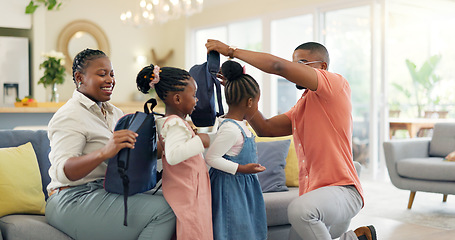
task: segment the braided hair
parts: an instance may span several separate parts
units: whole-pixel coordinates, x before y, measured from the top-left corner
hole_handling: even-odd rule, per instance
[[[221,69],[222,74],[226,78],[225,89],[225,95],[226,101],[228,105],[236,105],[240,103],[242,99],[249,98],[254,98],[259,95],[260,91],[259,85],[254,78],[247,74],[243,73],[243,69],[241,65],[237,62],[229,60],[223,63]]]
[[[107,57],[107,56],[103,51],[99,50],[95,50],[87,48],[76,55],[73,61],[72,71],[73,79],[77,87],[75,76],[76,71],[81,73],[84,74],[86,69],[88,66],[91,60],[92,60],[103,57]]]
[[[159,78],[160,78],[159,82],[155,84],[155,90],[159,98],[164,101],[167,96],[168,92],[177,91],[183,91],[188,84],[188,80],[190,79],[190,74],[185,70],[177,68],[171,67],[164,67],[160,69]],[[149,92],[150,88],[150,81],[154,79],[153,71],[155,67],[152,63],[151,65],[144,67],[138,74],[136,79],[137,87],[139,91],[145,94]]]

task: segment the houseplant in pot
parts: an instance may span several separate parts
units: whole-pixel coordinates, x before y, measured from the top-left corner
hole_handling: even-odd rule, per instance
[[[424,62],[422,66],[418,70],[415,63],[414,63],[408,59],[406,61],[406,65],[409,71],[413,81],[413,88],[411,92],[415,99],[418,110],[418,117],[422,117],[423,109],[425,105],[434,105],[439,103],[439,99],[433,92],[435,86],[442,80],[439,76],[435,74],[435,70],[440,61],[442,57],[441,55],[433,55]]]
[[[65,75],[65,66],[64,68],[65,61],[65,57],[63,53],[54,51],[48,53],[44,53],[43,56],[45,59],[39,66],[40,69],[44,68],[44,74],[37,83],[39,84],[43,84],[45,88],[49,86],[51,87],[51,93],[50,102],[58,102],[57,84],[63,84]]]

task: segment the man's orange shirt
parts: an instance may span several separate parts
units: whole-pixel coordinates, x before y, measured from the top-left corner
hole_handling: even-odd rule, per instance
[[[318,77],[318,86],[316,91],[306,90],[295,106],[284,114],[292,121],[293,135],[297,156],[299,160],[299,193],[300,195],[319,188],[329,186],[355,185],[363,199],[363,191],[353,162],[352,153],[352,117],[351,92],[349,84],[341,75],[325,71],[326,70],[315,69]]]

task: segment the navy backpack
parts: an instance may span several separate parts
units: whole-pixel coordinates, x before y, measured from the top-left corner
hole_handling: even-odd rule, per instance
[[[207,62],[202,64],[193,66],[189,71],[190,75],[195,79],[198,87],[196,94],[198,101],[195,109],[190,116],[194,125],[198,127],[206,127],[213,126],[217,117],[224,114],[222,102],[221,87],[220,81],[218,80],[216,76],[220,69],[220,55],[217,51],[212,51],[207,54]],[[215,97],[214,91],[216,87],[216,92],[218,109],[218,113],[216,112]]]
[[[144,112],[137,112],[134,114],[128,114],[119,119],[115,127],[114,131],[124,129],[128,129],[139,134],[134,149],[127,148],[121,149],[117,155],[109,159],[104,182],[104,187],[107,192],[115,193],[124,195],[124,209],[125,213],[124,220],[124,225],[127,226],[127,200],[128,196],[148,191],[154,188],[161,177],[161,171],[157,172],[157,146],[156,127],[154,115],[153,109],[157,104],[156,100],[152,98],[144,104]],[[152,103],[150,110],[146,104]]]

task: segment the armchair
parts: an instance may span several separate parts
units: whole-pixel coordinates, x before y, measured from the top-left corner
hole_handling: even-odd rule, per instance
[[[444,157],[455,150],[455,122],[450,123],[437,123],[435,124],[432,138],[417,138],[387,141],[383,143],[384,152],[388,171],[392,184],[397,188],[411,191],[408,204],[408,209],[411,209],[415,195],[417,191],[436,193],[443,193],[443,202],[446,202],[448,194],[455,194],[455,162],[444,161]]]

